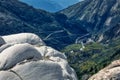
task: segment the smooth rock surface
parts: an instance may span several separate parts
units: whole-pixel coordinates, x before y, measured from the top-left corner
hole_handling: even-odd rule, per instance
[[[20,34],[15,34],[4,36],[2,36],[2,37],[6,43],[13,44],[19,44],[22,43],[20,44],[24,43],[28,43],[32,45],[37,45],[38,46],[45,45],[43,41],[36,35],[31,33],[18,33]]]
[[[0,80],[21,80],[18,76],[11,72],[7,71],[0,71]]]
[[[51,61],[36,61],[38,62],[33,61],[35,62],[30,62],[26,63],[23,65],[19,65],[15,66],[12,70],[19,74],[23,79],[24,80],[64,80],[64,79],[62,75],[62,70],[60,66],[58,64]]]
[[[18,63],[23,61],[27,59],[27,60],[30,59],[42,59],[42,58],[39,52],[33,47],[29,44],[25,43],[26,44],[17,44],[6,49],[2,52],[0,54],[0,69],[4,69],[2,70],[7,69],[8,69],[12,67]]]
[[[39,43],[45,43],[38,40],[41,38],[35,38],[36,34],[33,38],[33,36],[26,37],[22,35],[16,34],[18,35],[10,36],[12,35],[4,37],[3,37],[6,42],[6,44],[2,45],[0,48],[0,80],[78,80],[75,72],[69,65],[67,61],[67,60],[66,56],[62,53],[48,46],[41,46],[43,45],[38,46]],[[33,41],[35,41],[35,44],[31,43],[33,39]],[[36,43],[36,41],[37,41],[39,42]],[[25,32],[24,34],[26,34]]]
[[[59,57],[63,59],[67,59],[65,55],[58,51],[50,47],[46,46],[43,46],[39,47],[35,47],[41,54],[42,56],[47,57]]]
[[[0,48],[0,53],[7,48],[13,45],[7,44],[3,44]]]

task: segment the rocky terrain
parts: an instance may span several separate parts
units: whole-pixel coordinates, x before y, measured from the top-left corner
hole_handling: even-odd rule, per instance
[[[75,40],[74,39],[78,36],[82,36],[80,35],[86,34],[86,30],[83,29],[77,26],[74,26],[75,24],[74,25],[70,23],[66,22],[67,17],[64,15],[59,13],[57,14],[52,14],[43,10],[39,10],[27,5],[27,4],[21,2],[17,0],[0,0],[0,31],[0,35],[5,35],[18,33],[27,32],[31,32],[36,34],[42,38],[47,44],[55,48],[60,50],[60,49],[69,44],[74,43]],[[58,44],[59,44],[59,46],[55,46]]]
[[[68,21],[73,22],[79,27],[81,27],[87,30],[88,33],[80,37],[76,38],[76,44],[72,44],[67,46],[63,49],[61,50],[68,56],[68,60],[71,66],[76,70],[79,80],[88,80],[90,76],[91,76],[108,65],[113,61],[119,59],[120,59],[120,42],[120,24],[119,26],[120,20],[120,1],[118,0],[85,0],[81,2],[67,8],[59,12],[63,14],[64,14],[68,17]],[[105,80],[111,80],[109,79],[102,79]],[[97,76],[96,79],[97,80],[98,80]],[[114,80],[118,80],[120,79],[116,79]],[[93,77],[91,80],[93,79],[94,80]],[[102,76],[104,76],[103,74]]]
[[[88,80],[89,77],[96,73],[100,70],[107,66],[108,65],[113,61],[115,60],[119,60],[120,58],[120,38],[118,38],[113,40],[108,44],[104,44],[97,42],[93,42],[85,44],[84,45],[84,49],[81,44],[73,44],[66,47],[62,50],[62,52],[66,52],[65,53],[68,58],[68,61],[71,66],[75,69],[78,76],[79,80]]]
[[[120,23],[119,23],[115,26],[114,26],[111,28],[107,30],[102,34],[100,36],[102,37],[103,36],[102,42],[106,42],[104,41],[110,42],[108,41],[113,40],[119,37],[120,37]],[[100,38],[99,39],[100,41]]]
[[[0,31],[0,35],[5,35],[17,33],[26,32],[31,32],[36,34],[42,38],[46,44],[53,47],[56,49],[60,50],[66,46],[70,44],[72,44],[76,42],[76,40],[82,40],[79,38],[85,39],[85,37],[87,37],[86,39],[87,41],[89,37],[90,38],[94,41],[103,42],[101,41],[107,42],[106,37],[106,35],[104,38],[103,33],[104,33],[108,30],[112,29],[115,25],[116,27],[120,21],[119,20],[119,16],[120,13],[119,8],[119,0],[107,0],[109,1],[103,0],[102,1],[96,0],[98,1],[90,0],[86,0],[72,6],[59,12],[55,13],[50,13],[43,10],[39,10],[27,5],[27,4],[21,2],[17,0],[0,0],[0,14],[1,12],[0,19],[0,24],[1,22]],[[86,35],[89,34],[89,36],[82,37],[85,35]],[[58,44],[59,44],[59,46],[55,46]],[[111,38],[108,39],[111,40]],[[104,11],[103,9],[104,7]],[[109,26],[108,24],[109,22]]]
[[[75,22],[76,21],[82,26],[80,27],[86,28],[87,31],[91,34],[92,34],[92,35],[95,40],[95,41],[99,41],[100,37],[101,39],[100,35],[101,35],[107,30],[112,28],[112,27],[117,25],[120,21],[120,0],[85,0],[83,1],[65,9],[59,12],[65,14],[68,18],[70,20]]]
[[[120,0],[85,0],[72,6],[68,7],[68,8],[55,13],[50,13],[43,10],[33,8],[32,6],[28,6],[27,4],[20,2],[17,0],[0,0],[0,34],[1,36],[0,41],[1,41],[0,45],[2,45],[0,51],[2,53],[0,59],[2,63],[0,67],[1,68],[3,72],[0,74],[9,74],[9,72],[5,72],[11,70],[17,75],[10,74],[14,76],[19,75],[25,78],[29,79],[29,78],[25,76],[31,74],[31,80],[32,78],[32,72],[38,73],[35,71],[35,70],[27,74],[22,76],[22,72],[23,73],[28,70],[26,69],[22,71],[18,69],[24,68],[22,67],[27,66],[30,68],[27,69],[31,69],[34,67],[38,70],[37,64],[39,64],[48,61],[45,65],[52,66],[50,69],[54,66],[47,64],[53,64],[55,61],[55,65],[61,66],[59,69],[57,69],[61,76],[60,80],[67,79],[67,78],[71,80],[76,79],[75,77],[74,70],[72,73],[72,69],[69,70],[64,72],[61,68],[69,69],[68,64],[75,69],[76,72],[79,80],[88,80],[93,75],[97,73],[102,69],[109,65],[112,61],[120,59],[120,4]],[[57,49],[61,51],[66,54],[67,58],[63,57],[64,54],[60,54],[59,57],[61,59],[60,63],[61,62],[67,66],[63,66],[62,67],[61,63],[59,64],[59,59],[51,55],[49,55],[53,57],[45,56],[44,54],[47,50],[48,49],[48,56],[50,52],[51,53],[54,53],[54,49],[53,48]],[[28,54],[28,56],[24,56],[20,54],[23,52],[17,52],[15,47],[22,49],[24,48],[23,53],[27,50],[33,51],[36,54],[34,55],[31,53],[29,56],[27,51],[24,55]],[[30,34],[23,34],[23,32],[36,33],[38,36]],[[14,57],[15,63],[12,63],[12,58],[11,60],[10,54]],[[20,55],[18,56],[23,56],[24,57],[17,60],[16,61],[16,56]],[[22,33],[17,35],[20,38],[16,38],[16,35],[12,35],[9,34],[14,34],[17,33]],[[35,64],[36,66],[30,67],[29,66],[29,65],[33,65],[31,64]],[[48,45],[49,46],[54,47],[52,48],[48,48]],[[9,55],[3,54],[3,52],[9,54]],[[117,73],[114,72],[113,72],[113,76],[114,74],[115,73],[115,77]],[[4,76],[3,80],[8,77]],[[7,57],[3,59],[4,56],[8,56]],[[106,74],[103,70],[102,73]],[[55,54],[56,57],[59,54]],[[66,60],[68,60],[68,63],[66,63]],[[27,38],[32,38],[28,40]],[[37,48],[39,47],[43,49],[41,49]],[[64,77],[61,75],[65,75],[65,77]],[[61,74],[61,72],[64,73],[64,74]],[[12,52],[8,51],[12,50]],[[40,55],[37,53],[41,53]],[[39,66],[43,66],[43,65],[39,65]],[[116,70],[117,69],[112,70],[112,71]],[[38,75],[42,75],[44,74],[40,74]],[[24,44],[27,43],[29,44]],[[30,46],[32,47],[27,47]],[[73,76],[71,75],[74,74]]]
[[[47,46],[46,47],[44,43],[37,35],[29,33],[20,33],[22,34],[17,34],[5,36],[2,36],[0,39],[1,39],[1,43],[4,43],[0,45],[0,80],[77,80],[77,77],[75,72],[69,65],[67,61],[67,60],[66,56],[62,53],[50,47]]]
[[[117,60],[111,63],[111,64],[100,71],[96,74],[92,76],[89,80],[120,80],[120,60]]]

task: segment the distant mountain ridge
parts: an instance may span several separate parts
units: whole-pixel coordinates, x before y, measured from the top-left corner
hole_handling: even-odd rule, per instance
[[[38,9],[42,9],[50,12],[54,12],[59,10],[63,8],[60,4],[57,3],[52,1],[42,0],[36,0],[38,1],[30,0],[19,0],[26,3]]]
[[[35,0],[37,1],[33,0],[19,0],[26,3],[38,9],[42,9],[50,12],[56,12],[65,8],[78,2],[80,1],[78,0],[58,0],[60,1],[56,0]]]

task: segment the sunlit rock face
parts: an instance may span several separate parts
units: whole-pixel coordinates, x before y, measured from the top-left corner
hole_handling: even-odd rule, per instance
[[[20,34],[15,34],[4,36],[2,36],[3,39],[6,43],[11,44],[15,44],[24,43],[28,43],[32,45],[39,45],[37,46],[45,45],[43,41],[36,35],[31,33],[18,33]]]
[[[94,30],[97,30],[102,29],[102,28],[115,26],[119,21],[120,23],[120,14],[119,16],[120,12],[119,10],[120,6],[120,0],[85,0],[79,3],[69,7],[69,8],[62,10],[61,13],[65,14],[69,19],[78,20],[80,23],[81,21],[84,26],[84,23],[89,23],[88,24],[88,25],[86,24],[85,28],[86,27],[91,27],[93,31],[94,28],[98,28]]]
[[[96,74],[92,76],[89,80],[120,80],[120,60],[117,60],[113,62],[108,66],[100,71]]]
[[[27,36],[25,35],[26,33],[21,33],[23,34],[20,34],[4,36],[0,37],[6,42],[0,47],[0,80],[77,80],[77,77],[75,72],[69,65],[67,61],[67,60],[66,56],[62,53],[50,47],[44,45],[44,43],[38,36],[34,34],[28,33],[27,32]],[[34,40],[35,44],[33,44],[32,40],[33,42]],[[43,44],[38,46],[37,44],[41,44]],[[37,41],[37,43],[35,42]]]
[[[114,27],[118,26],[118,23],[120,23],[120,0],[85,0],[81,2],[69,7],[66,9],[60,11],[60,13],[66,14],[65,15],[69,18],[68,19],[75,22],[76,20],[78,25],[79,26],[85,29],[89,32],[90,32],[91,35],[91,32],[93,37],[92,37],[95,41],[102,42],[102,41],[105,42],[109,42],[107,41],[112,39],[110,38],[116,37],[117,31],[115,32],[111,30],[113,30],[118,29]],[[105,35],[103,34],[105,31]],[[109,33],[111,34],[106,34]],[[113,32],[115,33],[112,33]]]

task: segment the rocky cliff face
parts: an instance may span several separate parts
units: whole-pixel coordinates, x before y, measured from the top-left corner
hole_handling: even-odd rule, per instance
[[[87,34],[81,37],[78,37],[76,40],[77,43],[81,43],[79,44],[73,44],[66,47],[63,50],[69,58],[69,63],[75,68],[77,73],[80,80],[88,80],[88,78],[92,75],[96,73],[110,63],[111,61],[116,60],[120,58],[119,52],[120,46],[119,47],[120,35],[120,31],[119,33],[120,27],[119,25],[120,21],[120,0],[85,0],[83,1],[65,9],[59,12],[63,14],[64,14],[68,17],[68,21],[73,22],[76,24],[77,24],[77,26],[87,30],[88,32]],[[102,79],[105,80],[110,80],[109,78],[107,79]],[[95,80],[98,80],[97,76]],[[94,80],[93,78],[90,80]],[[82,43],[83,41],[84,45]],[[103,74],[102,76],[104,76]]]
[[[99,39],[101,42],[106,42],[104,41],[110,42],[110,40],[115,40],[115,39],[120,37],[120,24],[119,23],[115,26],[114,26],[111,28],[107,30],[102,34],[100,35]],[[101,36],[103,38],[100,39]]]
[[[89,80],[119,80],[120,78],[120,60],[117,60],[113,62],[108,66],[100,71],[96,74],[92,76]]]
[[[102,33],[108,29],[112,28],[112,27],[117,25],[120,21],[120,0],[87,0],[83,1],[68,8],[60,12],[61,13],[65,14],[70,20],[75,21],[75,20],[79,22],[79,24],[85,28],[91,33],[93,33],[93,35]]]
[[[1,37],[1,42],[5,42],[0,47],[0,80],[36,80],[77,80],[77,77],[75,72],[68,64],[66,56],[62,53],[50,47],[44,45],[43,41],[36,35],[35,34],[27,33],[21,33],[23,34],[18,34],[5,36]],[[19,41],[18,39],[19,37]],[[11,43],[12,42],[14,43]],[[39,44],[41,45],[38,45]]]

